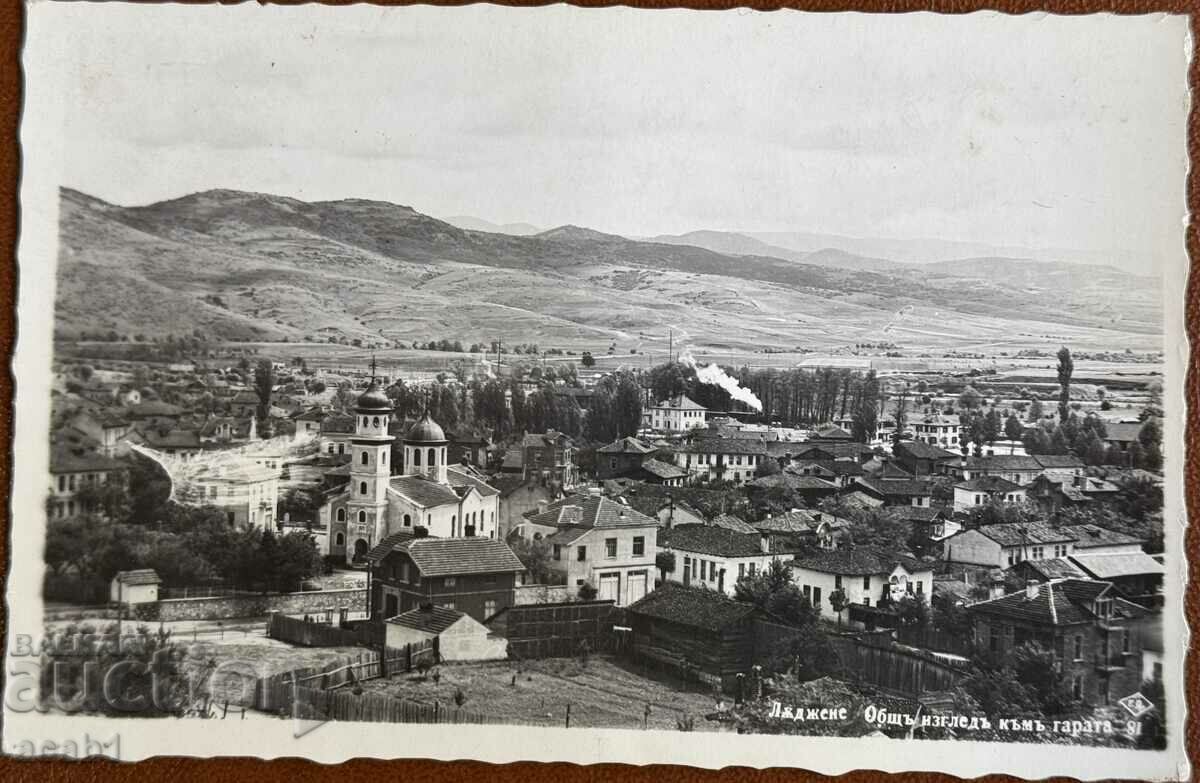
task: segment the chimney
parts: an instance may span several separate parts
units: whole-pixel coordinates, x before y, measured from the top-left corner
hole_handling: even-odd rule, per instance
[[[991,573],[991,580],[989,590],[989,599],[1002,597],[1005,593],[1005,583],[1003,574],[1000,570],[996,570]]]
[[[760,533],[760,549],[763,554],[770,554],[770,543],[768,535],[765,533]]]
[[[1031,579],[1026,582],[1025,594],[1026,592],[1026,600],[1033,600],[1038,597],[1040,584],[1036,581]]]
[[[602,497],[603,492],[601,487],[588,487],[588,495],[591,497]]]
[[[547,502],[544,500],[539,500],[537,503],[537,510],[538,514],[544,513],[547,509]]]

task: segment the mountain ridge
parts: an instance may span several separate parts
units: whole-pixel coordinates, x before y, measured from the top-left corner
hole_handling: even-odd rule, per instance
[[[799,260],[762,255],[731,255],[692,245],[633,240],[579,226],[561,226],[529,237],[463,229],[404,205],[363,199],[311,202],[265,194],[216,189],[144,206],[122,207],[71,189],[63,189],[56,331],[61,337],[106,328],[122,334],[202,332],[237,340],[357,340],[380,344],[488,332],[546,344],[655,343],[671,328],[697,341],[763,347],[881,340],[901,329],[916,343],[961,343],[986,327],[987,334],[1022,331],[1037,322],[1100,331],[1117,322],[1108,310],[1093,306],[1105,289],[1087,281],[1064,302],[1052,286],[1063,286],[1063,273],[1024,272],[1019,285],[952,275],[941,269],[858,270],[830,265],[842,251],[827,249]],[[1136,281],[1119,328],[1121,335],[1152,334],[1161,315],[1152,297],[1140,295]],[[962,332],[922,330],[894,315],[904,306],[963,323]],[[1022,313],[1028,324],[1012,321],[1014,312]]]

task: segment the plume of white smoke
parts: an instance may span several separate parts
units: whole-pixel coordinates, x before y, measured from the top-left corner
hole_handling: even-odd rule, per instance
[[[697,370],[697,380],[703,383],[720,386],[734,399],[743,403],[758,412],[762,412],[762,404],[758,397],[751,391],[741,386],[738,381],[727,374],[715,363],[711,363],[706,366],[700,367],[690,352],[690,348],[685,348],[678,358],[680,362]]]

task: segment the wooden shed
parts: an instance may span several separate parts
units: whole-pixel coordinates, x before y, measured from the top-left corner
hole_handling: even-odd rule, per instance
[[[631,646],[635,656],[694,676],[725,689],[735,688],[737,674],[747,672],[753,664],[754,648],[754,620],[764,618],[763,612],[753,605],[736,601],[714,590],[686,587],[672,582],[668,582],[627,608],[627,616],[632,632]]]

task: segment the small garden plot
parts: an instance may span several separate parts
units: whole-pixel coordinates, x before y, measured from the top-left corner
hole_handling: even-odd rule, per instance
[[[260,678],[279,673],[307,667],[320,667],[337,662],[349,662],[369,652],[363,647],[303,648],[268,639],[256,639],[253,644],[227,643],[204,641],[183,644],[188,655],[182,664],[189,677],[199,678],[210,665],[215,665],[216,672],[209,686],[215,703],[223,705],[226,699],[232,705],[251,705],[254,687],[249,683],[248,677]]]
[[[547,659],[535,661],[442,665],[425,674],[414,672],[363,683],[363,688],[427,704],[436,702],[449,709],[459,706],[516,723],[532,722],[566,726],[568,704],[571,727],[606,728],[677,730],[680,722],[693,724],[694,730],[718,730],[719,726],[703,718],[719,708],[718,698],[728,705],[727,697],[715,697],[710,691],[688,688],[670,680],[655,677],[610,658],[594,656],[584,663],[577,659]]]

